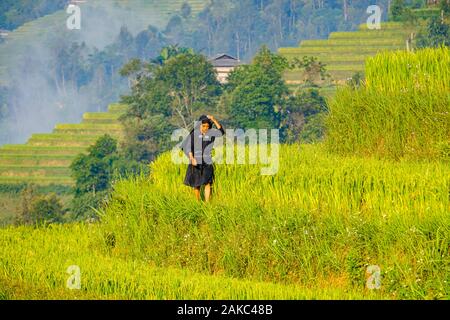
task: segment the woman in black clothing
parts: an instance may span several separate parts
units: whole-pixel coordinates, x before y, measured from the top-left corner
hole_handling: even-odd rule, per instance
[[[189,157],[190,163],[188,167],[184,181],[184,184],[193,188],[197,200],[201,200],[200,191],[201,187],[205,186],[204,192],[205,196],[205,201],[209,202],[211,194],[211,188],[214,182],[214,166],[211,153],[215,138],[224,135],[224,130],[221,124],[211,115],[202,115],[199,120],[198,124],[190,133],[183,142],[182,148],[183,148],[185,155]],[[212,129],[213,122],[218,130]]]

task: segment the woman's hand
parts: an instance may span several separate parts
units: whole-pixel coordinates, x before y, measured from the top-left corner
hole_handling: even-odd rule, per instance
[[[196,157],[194,157],[192,152],[189,152],[189,158],[190,162],[193,166],[197,166],[197,162],[195,158]]]
[[[215,124],[218,129],[222,128],[221,127],[220,123],[211,115],[207,115],[208,120],[209,119]]]

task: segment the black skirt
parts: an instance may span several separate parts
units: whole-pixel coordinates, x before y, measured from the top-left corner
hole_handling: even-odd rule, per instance
[[[185,185],[195,188],[201,187],[201,186],[214,183],[215,176],[214,175],[214,164],[206,164],[194,166],[191,164],[189,164],[187,170],[184,182]]]

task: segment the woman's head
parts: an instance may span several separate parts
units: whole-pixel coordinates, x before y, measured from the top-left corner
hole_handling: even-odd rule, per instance
[[[210,129],[212,128],[212,122],[206,115],[202,115],[199,119],[198,121],[200,122],[200,129],[201,133],[205,133]]]

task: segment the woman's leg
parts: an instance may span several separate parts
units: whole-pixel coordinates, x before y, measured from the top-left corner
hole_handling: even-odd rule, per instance
[[[211,195],[211,184],[206,184],[205,187],[205,200],[207,203],[210,199]]]
[[[196,198],[199,202],[201,200],[200,187],[195,187],[194,189],[194,193],[196,197]]]

